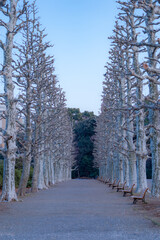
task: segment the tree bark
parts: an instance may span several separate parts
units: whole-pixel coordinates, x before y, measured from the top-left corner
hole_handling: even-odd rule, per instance
[[[6,105],[6,144],[5,142],[6,148],[6,155],[4,161],[4,165],[3,186],[1,200],[4,201],[8,201],[17,200],[17,195],[15,189],[15,171],[16,147],[16,103],[14,97],[14,86],[12,78],[12,58],[13,43],[14,35],[14,29],[16,25],[17,17],[17,11],[16,13],[17,4],[15,0],[10,0],[10,18],[8,24],[8,28],[6,36],[6,48],[4,52],[4,79],[5,85],[4,90],[6,95],[5,99]]]

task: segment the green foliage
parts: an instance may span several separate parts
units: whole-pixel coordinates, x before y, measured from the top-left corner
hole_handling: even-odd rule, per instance
[[[16,159],[15,168],[21,170],[23,169],[23,159],[22,158],[18,158]]]
[[[82,113],[80,113],[79,109],[68,109],[71,118],[74,123],[74,133],[75,137],[74,138],[74,142],[76,150],[76,157],[75,155],[76,165],[74,166],[76,170],[72,172],[72,178],[81,177],[94,177],[98,175],[98,169],[95,168],[93,162],[94,158],[93,154],[94,142],[94,138],[96,122],[93,112],[90,112],[86,111]]]
[[[92,112],[84,111],[82,114],[82,119],[86,119],[93,118],[94,117],[94,113]]]
[[[22,173],[23,163],[23,162],[22,158],[18,158],[16,159],[15,168],[15,187],[18,188],[19,186],[20,181]]]
[[[19,187],[19,183],[21,178],[22,170],[18,169],[15,169],[15,187],[18,188]]]
[[[82,113],[81,113],[79,108],[68,108],[68,112],[69,116],[73,123],[81,121],[89,118],[94,117],[94,113],[92,112],[85,111]]]
[[[73,122],[76,121],[81,121],[82,120],[82,116],[80,112],[80,109],[78,108],[68,108],[68,113],[70,118]]]
[[[20,181],[23,167],[22,160],[23,159],[16,159],[15,172],[15,187],[18,188],[19,186]],[[0,189],[2,189],[3,183],[3,161],[0,161]],[[30,174],[28,182],[27,187],[31,187],[32,181],[33,171],[33,167],[31,167],[30,172]]]

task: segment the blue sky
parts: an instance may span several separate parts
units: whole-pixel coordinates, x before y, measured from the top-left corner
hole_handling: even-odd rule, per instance
[[[110,42],[107,38],[111,35],[115,20],[115,17],[117,13],[117,5],[116,0],[46,0],[48,1],[41,0],[37,0],[42,26],[46,28],[47,38],[54,46],[51,52],[55,57],[55,67],[57,76],[61,86],[66,93],[67,102],[67,106],[70,107],[80,108],[81,111],[87,110],[92,111],[97,115],[100,108],[101,100],[103,75],[105,72],[104,66],[107,60]]]

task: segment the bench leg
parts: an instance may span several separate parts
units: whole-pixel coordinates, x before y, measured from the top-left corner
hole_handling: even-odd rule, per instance
[[[146,204],[148,203],[144,200],[146,199],[142,199],[142,202]]]
[[[137,199],[134,199],[133,202],[133,204],[136,204],[137,203]]]
[[[123,197],[125,197],[126,193],[127,192],[123,192]]]

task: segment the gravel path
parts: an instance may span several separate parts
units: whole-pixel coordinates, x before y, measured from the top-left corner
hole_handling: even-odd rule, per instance
[[[98,181],[92,180],[73,180],[68,182],[59,184],[49,190],[45,190],[27,197],[21,202],[11,203],[7,205],[3,203],[0,204],[0,226],[0,240],[129,240],[160,240],[160,228],[153,225],[151,221],[145,219],[140,214],[133,210],[132,204],[129,198],[123,198],[121,193],[117,193]]]

